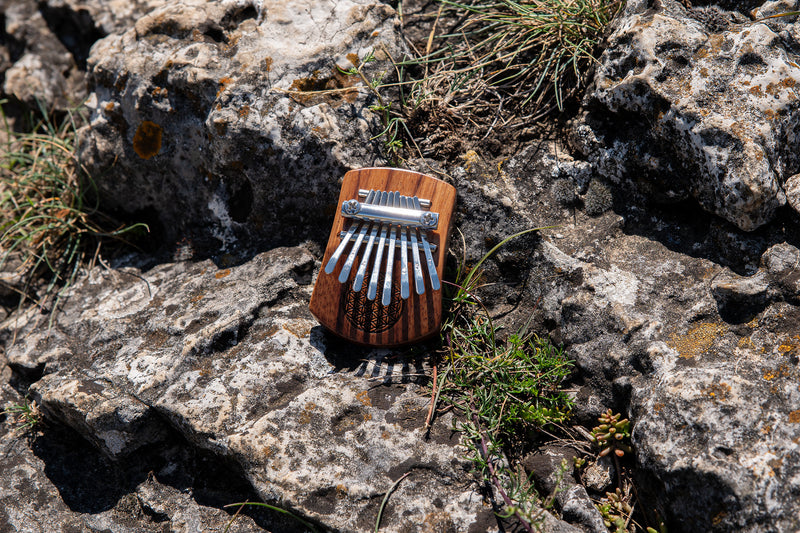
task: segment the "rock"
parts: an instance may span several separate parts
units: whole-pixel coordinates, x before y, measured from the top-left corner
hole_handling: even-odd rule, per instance
[[[796,174],[787,179],[784,187],[789,205],[800,214],[800,174]]]
[[[122,0],[50,0],[42,3],[44,12],[61,18],[61,26],[70,39],[74,41],[83,39],[85,52],[83,56],[84,63],[88,55],[89,48],[94,41],[107,35],[123,33],[132,27],[139,18],[166,4],[167,0],[137,0],[133,2]],[[95,39],[89,42],[87,34]]]
[[[370,0],[283,2],[273,3],[194,0],[177,4],[166,2],[136,20],[135,26],[120,34],[111,34],[94,45],[89,61],[92,116],[90,125],[81,131],[81,158],[95,175],[104,204],[110,209],[148,219],[155,241],[175,244],[182,239],[190,239],[206,254],[255,245],[261,249],[279,244],[295,244],[307,238],[322,239],[327,233],[341,178],[347,169],[381,164],[380,140],[372,138],[382,130],[378,115],[368,109],[375,98],[358,76],[348,76],[340,70],[357,66],[372,52],[379,58],[401,57],[403,50],[394,10],[386,4]],[[372,62],[362,69],[368,80],[383,74]]]
[[[712,291],[720,309],[720,313],[730,320],[741,321],[747,321],[763,310],[768,301],[769,279],[762,271],[749,277],[739,276],[733,273],[723,273],[712,282]]]
[[[382,531],[411,531],[435,515],[455,531],[467,531],[472,523],[485,523],[482,503],[448,416],[442,419],[426,441],[423,428],[428,400],[414,377],[424,368],[425,359],[403,359],[378,351],[358,351],[325,336],[307,310],[312,269],[318,266],[304,247],[274,249],[236,267],[220,270],[211,261],[164,264],[145,272],[95,270],[73,287],[50,332],[44,327],[36,345],[64,347],[40,362],[35,344],[8,350],[9,361],[18,369],[41,364],[43,374],[30,391],[50,419],[68,426],[117,462],[179,438],[218,464],[229,462],[262,501],[283,507],[300,517],[339,531],[362,531],[372,527],[384,493],[403,474],[411,472],[394,493],[384,513]],[[4,328],[20,327],[19,339],[36,327],[37,314],[6,321]]]
[[[563,518],[570,523],[579,524],[584,532],[599,533],[606,533],[608,530],[605,526],[601,515],[595,506],[592,500],[583,486],[575,484],[566,488],[556,496]]]
[[[794,294],[799,253],[793,244],[799,219],[788,217],[784,226],[748,233],[721,226],[709,231],[709,217],[698,210],[687,210],[685,204],[642,209],[634,203],[615,203],[614,209],[595,218],[564,208],[554,196],[552,183],[566,172],[578,172],[578,161],[555,160],[541,147],[526,162],[538,175],[526,183],[523,168],[509,161],[503,185],[517,187],[515,210],[525,211],[530,206],[556,228],[543,232],[530,253],[530,269],[520,307],[536,313],[527,323],[546,331],[576,361],[574,421],[590,429],[605,408],[626,414],[633,423],[633,454],[625,460],[634,461],[638,508],[652,519],[661,516],[670,530],[739,531],[794,531],[799,525],[792,512],[800,461],[792,435],[794,420],[799,420],[800,398],[796,388],[800,313]],[[750,310],[746,317],[733,317],[724,310],[723,300],[730,307],[743,306]]]
[[[594,462],[586,467],[583,472],[582,480],[586,488],[600,494],[604,493],[610,490],[614,481],[615,471],[614,466],[609,456],[605,456]]]
[[[800,301],[800,250],[785,242],[776,244],[765,251],[761,258],[759,270],[751,276],[739,276],[733,273],[724,273],[712,282],[712,291],[722,314],[730,321],[747,321],[763,310],[768,303],[786,301],[796,304]]]
[[[253,497],[253,493],[229,481],[229,471],[208,469],[207,459],[189,454],[173,444],[165,447],[156,455],[151,449],[138,454],[129,462],[110,462],[70,429],[50,423],[46,428],[36,427],[27,435],[14,430],[8,420],[0,423],[0,530],[45,533],[70,530],[81,531],[92,530],[150,532],[174,531],[187,533],[205,530],[224,530],[232,520],[229,512],[219,508],[215,500],[224,492],[227,498],[245,500]],[[244,512],[230,526],[230,532],[254,533],[290,527],[296,524],[276,514]],[[3,406],[8,401],[19,404],[23,399],[9,387],[0,394]]]
[[[50,374],[33,385],[30,393],[37,403],[50,417],[68,424],[89,440],[99,449],[113,459],[133,453],[140,448],[163,440],[166,429],[162,421],[152,408],[137,399],[114,388],[113,384],[100,380],[89,380],[78,377],[60,374]]]
[[[6,94],[20,101],[32,109],[67,110],[78,106],[87,95],[85,78],[74,57],[51,29],[36,2],[29,0],[14,0],[3,4],[5,31],[0,45],[5,45],[0,53],[0,80],[4,78],[2,90]]]
[[[767,22],[748,22],[740,15],[711,7],[686,10],[675,0],[666,0],[651,8],[644,2],[629,2],[617,19],[595,75],[594,88],[586,96],[587,116],[575,122],[571,143],[587,157],[603,178],[636,187],[643,201],[673,202],[692,197],[705,209],[746,230],[753,230],[771,221],[786,199],[782,184],[800,168],[799,148],[792,124],[797,123],[800,107],[794,88],[800,80],[796,36]]]
[[[573,449],[554,446],[544,446],[539,450],[526,456],[522,461],[522,465],[532,478],[542,499],[554,497],[556,505],[564,519],[570,523],[580,525],[585,532],[607,533],[599,512],[595,507],[585,488],[577,483],[571,474],[573,467],[573,458],[578,455]]]

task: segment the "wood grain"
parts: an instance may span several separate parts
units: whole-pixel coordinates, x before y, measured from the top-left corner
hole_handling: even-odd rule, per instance
[[[338,278],[350,246],[350,244],[338,262],[333,272],[328,274],[321,270],[317,279],[309,306],[312,313],[322,325],[337,335],[358,344],[385,347],[418,342],[439,332],[442,314],[442,290],[432,290],[428,273],[424,267],[425,291],[421,296],[415,293],[412,274],[410,297],[405,300],[400,299],[399,288],[392,296],[392,301],[388,307],[381,306],[380,289],[374,301],[365,300],[367,282],[360,294],[352,292],[352,277],[358,267],[358,261],[354,264],[350,279],[345,283],[339,283]],[[436,244],[437,248],[433,255],[438,275],[442,279],[456,195],[455,189],[445,182],[424,174],[407,170],[388,168],[366,168],[348,172],[344,178],[338,202],[339,208],[344,201],[356,198],[359,189],[372,189],[389,192],[396,191],[403,195],[431,200],[430,211],[439,213],[438,229],[426,233],[431,244]],[[323,270],[340,241],[339,232],[348,229],[352,222],[337,210],[322,262]],[[393,288],[400,286],[400,250],[395,255],[393,271]],[[366,271],[371,273],[371,263]],[[414,271],[409,264],[409,273]]]

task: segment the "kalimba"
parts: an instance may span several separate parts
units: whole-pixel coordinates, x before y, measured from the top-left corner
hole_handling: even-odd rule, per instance
[[[322,325],[341,337],[360,344],[374,346],[394,346],[418,341],[439,333],[442,313],[441,283],[456,192],[451,185],[423,173],[391,168],[366,168],[347,172],[344,176],[335,218],[309,306],[312,313]]]

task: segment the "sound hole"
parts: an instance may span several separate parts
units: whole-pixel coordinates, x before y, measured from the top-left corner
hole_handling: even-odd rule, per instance
[[[381,296],[379,292],[375,300],[368,300],[367,295],[367,283],[364,283],[361,291],[355,293],[350,287],[345,294],[345,315],[350,323],[358,329],[367,333],[376,333],[384,331],[393,326],[400,318],[404,303],[402,299],[399,286],[393,283],[391,300],[389,306],[383,306],[380,300]]]

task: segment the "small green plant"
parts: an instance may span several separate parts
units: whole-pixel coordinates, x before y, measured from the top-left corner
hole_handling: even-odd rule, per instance
[[[77,156],[76,147],[77,113],[68,113],[57,126],[42,108],[39,120],[32,116],[26,133],[17,133],[10,128],[0,100],[0,112],[8,139],[0,152],[0,270],[12,264],[21,280],[21,287],[13,287],[22,293],[21,304],[27,298],[35,298],[36,284],[42,280],[46,286],[39,294],[37,304],[44,309],[52,296],[57,304],[61,292],[73,282],[81,267],[97,259],[101,242],[107,237],[121,239],[126,232],[147,229],[143,224],[124,226],[101,214],[90,199],[96,196],[93,183]]]
[[[572,364],[561,351],[547,340],[531,334],[513,334],[504,341],[498,340],[496,327],[475,293],[480,284],[480,267],[490,256],[511,239],[535,230],[527,230],[511,236],[494,247],[469,270],[459,266],[450,294],[451,310],[442,327],[444,371],[433,380],[432,407],[441,397],[463,415],[456,429],[462,432],[464,445],[479,477],[496,491],[505,504],[502,516],[515,516],[524,529],[532,532],[544,508],[552,504],[552,497],[542,501],[524,470],[508,463],[504,450],[531,431],[563,422],[571,412],[572,400],[562,388],[562,383],[571,372]]]
[[[598,418],[600,425],[592,429],[591,433],[592,437],[592,442],[600,448],[599,456],[603,457],[613,452],[616,457],[623,457],[625,453],[631,453],[633,448],[629,445],[631,433],[630,421],[627,419],[621,419],[621,413],[614,414],[610,408]]]
[[[383,137],[384,141],[384,148],[395,163],[399,161],[400,153],[404,146],[402,139],[404,133],[408,134],[404,117],[392,110],[392,103],[386,101],[381,91],[386,73],[384,72],[369,80],[364,72],[364,66],[377,61],[374,51],[370,51],[365,57],[359,60],[359,65],[346,69],[336,66],[340,72],[348,76],[358,76],[376,97],[377,103],[370,106],[370,110],[379,114],[384,129],[370,140]]]
[[[619,487],[613,492],[607,492],[605,498],[595,506],[600,513],[607,528],[614,533],[627,533],[633,510],[631,506],[628,502],[628,498]]]
[[[6,406],[2,412],[13,427],[18,431],[25,432],[31,430],[42,422],[42,416],[35,401],[30,402],[26,399],[21,403],[11,403]]]

